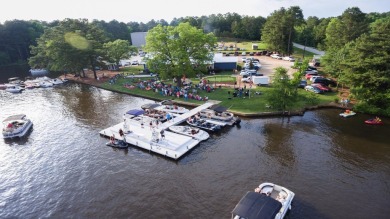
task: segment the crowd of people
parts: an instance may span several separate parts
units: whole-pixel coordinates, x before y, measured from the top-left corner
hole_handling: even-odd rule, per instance
[[[202,80],[199,84],[195,85],[191,83],[187,83],[185,86],[181,87],[176,86],[172,84],[168,84],[158,80],[153,79],[145,80],[140,80],[134,84],[128,83],[124,83],[124,87],[131,89],[138,88],[144,90],[149,90],[154,92],[159,93],[163,96],[170,97],[182,98],[185,100],[191,99],[201,101],[207,101],[209,97],[199,95],[199,90],[205,91],[209,93],[215,90],[213,86],[209,84],[207,80]]]

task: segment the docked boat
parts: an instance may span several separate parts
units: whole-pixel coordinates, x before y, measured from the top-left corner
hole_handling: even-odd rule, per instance
[[[187,108],[179,106],[173,103],[173,101],[169,100],[165,100],[160,103],[162,105],[155,107],[156,110],[160,110],[166,112],[177,114],[181,114],[185,113],[189,111]]]
[[[381,119],[377,118],[373,118],[371,119],[365,120],[365,123],[371,125],[383,125],[383,123]]]
[[[48,71],[45,69],[31,69],[28,71],[32,74],[31,75],[35,76],[48,74]]]
[[[23,83],[19,77],[11,77],[13,78],[9,78],[8,81],[9,84],[20,85]]]
[[[356,115],[356,113],[351,110],[347,110],[344,112],[339,114],[340,116],[345,117],[350,117]]]
[[[128,144],[122,140],[111,140],[105,144],[107,145],[105,146],[108,146],[116,148],[124,149],[128,148]]]
[[[227,108],[221,106],[215,105],[217,106],[214,106],[209,109],[204,109],[200,111],[200,117],[206,120],[212,120],[220,122],[225,124],[226,125],[230,125],[239,124],[241,120],[237,117],[234,117],[234,114],[230,112],[226,112]]]
[[[55,78],[50,81],[53,85],[59,85],[64,83],[63,80],[62,80],[58,78]]]
[[[222,126],[208,122],[206,120],[202,119],[195,120],[187,119],[186,121],[189,125],[203,129],[209,131],[216,132],[214,131],[218,131],[222,128],[220,127]]]
[[[184,135],[189,136],[196,139],[200,141],[207,140],[210,136],[208,133],[200,129],[195,127],[185,126],[171,126],[170,125],[169,130],[174,132],[180,134]]]
[[[32,126],[33,125],[30,119],[26,118],[26,115],[22,114],[17,114],[19,115],[15,115],[7,117],[3,122],[3,129],[2,133],[4,138],[22,137],[27,134],[27,133]]]
[[[6,89],[4,90],[11,93],[19,93],[24,89],[22,88],[18,85],[16,85],[8,84]]]
[[[166,121],[166,112],[162,111],[158,109],[158,108],[162,105],[153,103],[151,104],[146,104],[141,106],[141,108],[145,111],[144,115],[150,117],[154,119],[157,119],[162,122]]]
[[[53,87],[53,83],[52,83],[48,81],[40,81],[39,84],[40,87],[44,88]]]
[[[258,187],[256,188],[254,192],[247,192],[245,196],[241,199],[232,212],[232,218],[237,219],[251,218],[274,219],[283,219],[289,209],[291,209],[291,203],[295,195],[293,192],[284,187],[271,183],[263,183]]]

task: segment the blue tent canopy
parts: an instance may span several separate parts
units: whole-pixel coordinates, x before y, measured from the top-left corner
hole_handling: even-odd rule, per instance
[[[138,116],[144,114],[144,110],[140,109],[133,109],[128,111],[125,113],[127,114],[135,116]]]

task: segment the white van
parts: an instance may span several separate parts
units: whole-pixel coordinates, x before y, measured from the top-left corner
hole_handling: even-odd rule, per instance
[[[252,76],[252,79],[253,83],[259,86],[264,85],[269,85],[269,77],[267,76]]]

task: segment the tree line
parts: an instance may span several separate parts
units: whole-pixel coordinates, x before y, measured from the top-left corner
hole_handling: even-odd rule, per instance
[[[133,21],[126,23],[113,20],[108,22],[101,20],[93,20],[91,23],[102,29],[106,38],[111,41],[119,39],[131,42],[130,33],[135,32],[145,32],[150,30],[158,25],[165,26],[177,26],[181,23],[188,23],[192,26],[205,31],[205,33],[212,33],[217,37],[226,37],[247,40],[262,40],[268,44],[270,50],[274,50],[285,54],[292,53],[292,41],[309,46],[316,47],[323,50],[327,50],[330,47],[329,42],[333,44],[341,44],[355,38],[368,29],[369,24],[381,18],[389,16],[390,13],[374,13],[364,14],[357,8],[349,8],[340,16],[336,19],[342,19],[348,27],[343,29],[343,37],[337,36],[337,29],[333,28],[336,24],[330,22],[335,18],[320,18],[313,16],[304,19],[302,11],[298,6],[294,6],[287,9],[283,8],[276,10],[267,17],[255,16],[244,16],[236,13],[216,14],[212,14],[208,16],[200,16],[175,18],[169,23],[163,19],[159,20],[152,20],[146,23]],[[0,65],[5,65],[20,62],[25,62],[30,56],[30,45],[36,45],[36,39],[42,35],[45,30],[59,25],[61,21],[57,20],[50,22],[32,20],[28,21],[18,20],[12,20],[0,24]],[[362,26],[354,26],[357,21],[361,21],[364,20]]]

